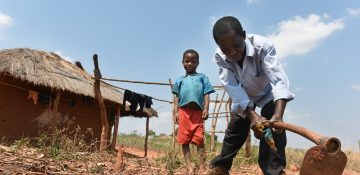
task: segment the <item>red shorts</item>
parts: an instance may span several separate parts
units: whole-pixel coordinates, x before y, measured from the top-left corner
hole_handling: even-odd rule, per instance
[[[202,110],[196,110],[183,108],[179,108],[178,112],[179,120],[178,135],[177,133],[178,143],[181,144],[188,144],[193,143],[199,145],[204,144],[204,125],[202,115]]]

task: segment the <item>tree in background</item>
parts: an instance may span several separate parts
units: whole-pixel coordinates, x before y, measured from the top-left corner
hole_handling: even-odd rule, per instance
[[[205,140],[210,141],[211,139],[211,135],[209,133],[205,133]],[[217,140],[218,136],[216,135],[214,135],[214,141],[217,142]]]
[[[149,136],[156,136],[156,132],[152,130],[149,130]]]

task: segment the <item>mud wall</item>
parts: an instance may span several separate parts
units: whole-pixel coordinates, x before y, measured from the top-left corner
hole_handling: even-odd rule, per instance
[[[46,99],[52,94],[53,98],[56,97],[50,88],[33,85],[7,76],[0,76],[0,134],[0,138],[4,138],[8,140],[13,140],[25,137],[36,137],[43,133],[49,133],[51,126],[52,111],[50,101]],[[66,128],[68,132],[72,132],[74,128],[79,126],[81,129],[81,133],[85,136],[87,140],[95,139],[100,140],[101,128],[101,121],[99,107],[97,102],[94,98],[82,96],[62,91],[59,104],[57,116],[58,128]],[[108,102],[106,103],[108,119],[111,119],[110,115],[114,114],[116,104]],[[29,98],[29,90],[33,90],[39,93],[37,102],[35,105],[33,98]],[[18,87],[12,87],[7,85],[1,84],[1,82],[4,83],[10,84]]]

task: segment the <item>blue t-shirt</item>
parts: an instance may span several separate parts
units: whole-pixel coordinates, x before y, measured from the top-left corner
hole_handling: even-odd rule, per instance
[[[179,107],[183,106],[191,102],[193,102],[197,103],[200,108],[203,109],[204,101],[204,95],[209,94],[215,92],[214,88],[212,86],[209,81],[208,77],[201,73],[196,73],[192,74],[188,74],[184,76],[178,78],[175,82],[172,92],[178,96],[179,102]]]

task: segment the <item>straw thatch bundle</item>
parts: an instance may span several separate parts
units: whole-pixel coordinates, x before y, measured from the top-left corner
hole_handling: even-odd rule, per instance
[[[0,51],[0,74],[4,74],[12,76],[36,85],[46,86],[51,88],[70,92],[86,96],[94,97],[94,92],[93,88],[94,78],[85,71],[70,62],[63,59],[58,55],[52,52],[48,52],[23,48],[19,48],[15,49],[6,49]],[[104,99],[117,103],[122,104],[123,94],[108,85],[102,83],[101,88],[102,94]]]

